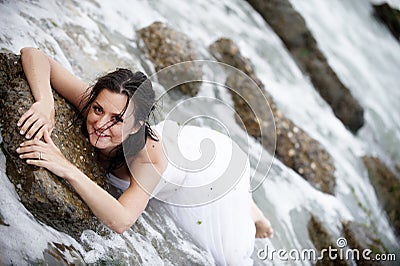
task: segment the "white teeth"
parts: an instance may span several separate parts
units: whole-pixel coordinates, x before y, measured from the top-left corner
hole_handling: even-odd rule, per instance
[[[96,130],[95,129],[96,134],[100,136],[100,137],[104,137],[107,135],[105,134],[100,132]]]

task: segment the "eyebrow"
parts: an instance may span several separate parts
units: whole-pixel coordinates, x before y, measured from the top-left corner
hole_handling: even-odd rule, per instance
[[[103,106],[96,101],[94,103],[96,104],[103,109],[104,109]],[[112,115],[119,116],[121,116],[121,113],[112,113]]]

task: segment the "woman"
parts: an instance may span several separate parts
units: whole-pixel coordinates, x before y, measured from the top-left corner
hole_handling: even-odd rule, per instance
[[[33,48],[22,48],[21,53],[23,68],[36,102],[31,107],[19,120],[17,125],[21,127],[20,134],[25,135],[27,141],[23,142],[17,150],[21,159],[26,159],[27,163],[45,168],[69,182],[98,218],[108,227],[118,233],[122,233],[134,223],[146,207],[150,198],[154,195],[159,195],[164,199],[169,200],[178,195],[161,184],[160,179],[180,179],[181,184],[193,184],[193,175],[171,164],[163,150],[160,132],[164,127],[164,122],[152,129],[146,120],[153,107],[155,96],[149,79],[141,72],[133,73],[126,69],[119,69],[100,78],[92,88],[74,76],[58,63],[37,49]],[[182,207],[172,204],[168,205],[170,212],[199,245],[211,253],[219,265],[234,265],[251,264],[250,256],[253,250],[254,234],[258,237],[272,237],[273,231],[270,224],[252,200],[248,188],[248,180],[242,182],[220,199],[195,207]],[[75,166],[65,158],[52,141],[50,135],[54,126],[54,104],[51,86],[79,110],[83,118],[82,130],[96,150],[101,163],[107,167],[110,183],[124,191],[117,199],[93,182]],[[195,131],[203,130],[200,134],[209,134],[209,138],[220,139],[222,143],[226,138],[221,137],[215,131],[197,128],[189,128],[189,137]],[[201,177],[213,177],[209,173],[200,172]],[[129,147],[128,151],[123,150],[122,146]],[[189,194],[184,199],[191,198]],[[249,170],[247,164],[246,175]]]

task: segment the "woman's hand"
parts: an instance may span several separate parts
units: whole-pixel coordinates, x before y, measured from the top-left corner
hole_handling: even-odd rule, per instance
[[[55,121],[54,117],[55,115],[54,109],[54,105],[50,104],[47,102],[37,101],[32,105],[28,111],[23,114],[17,123],[17,126],[21,126],[20,134],[25,135],[26,139],[30,139],[34,137],[38,139],[41,139],[45,131],[48,131],[50,136],[54,127]]]
[[[59,149],[53,142],[48,131],[44,131],[44,141],[42,141],[37,138],[23,142],[20,146],[16,151],[20,154],[20,159],[27,159],[27,164],[43,167],[50,171],[59,177],[66,178],[68,174],[72,170],[76,168],[73,164],[66,159]]]

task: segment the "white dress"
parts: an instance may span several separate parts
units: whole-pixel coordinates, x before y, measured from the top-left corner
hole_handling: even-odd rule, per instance
[[[250,167],[247,157],[230,138],[221,133],[205,127],[188,126],[180,127],[176,122],[164,121],[153,127],[162,137],[163,144],[168,158],[168,166],[162,174],[162,178],[152,193],[152,197],[165,202],[165,207],[178,224],[188,233],[199,246],[212,254],[217,265],[253,265],[251,256],[254,247],[255,233],[255,226],[250,213],[251,194],[249,190],[250,182]],[[126,190],[130,183],[109,174],[109,183],[122,190]]]

